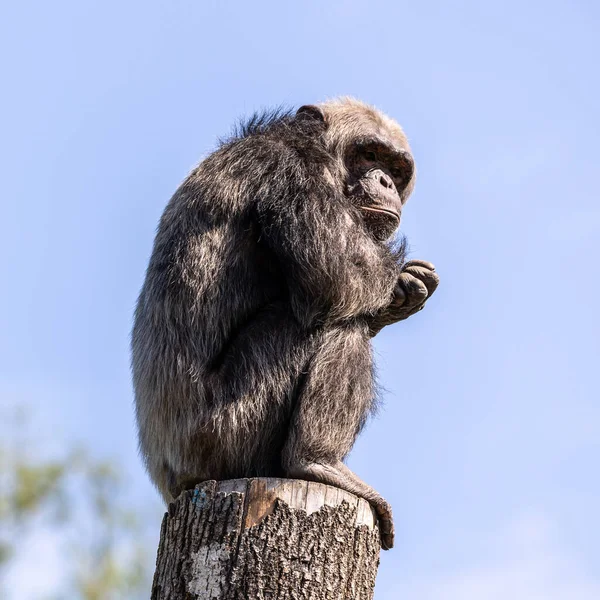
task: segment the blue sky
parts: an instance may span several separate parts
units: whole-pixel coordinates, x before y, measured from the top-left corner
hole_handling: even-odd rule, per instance
[[[600,411],[598,381],[600,351],[599,284],[600,206],[598,201],[600,5],[592,2],[369,2],[114,2],[22,2],[4,6],[0,27],[3,194],[0,277],[0,398],[5,407],[24,402],[32,408],[39,438],[59,449],[82,439],[100,456],[115,456],[130,475],[138,502],[154,494],[137,457],[129,374],[128,339],[132,313],[161,211],[180,181],[239,117],[261,107],[310,103],[339,95],[352,95],[378,106],[402,123],[413,145],[419,172],[417,186],[402,223],[415,257],[434,261],[441,277],[440,288],[423,313],[386,330],[375,340],[386,405],[357,443],[349,464],[394,505],[398,547],[383,555],[375,598],[596,600],[600,596],[599,497]]]

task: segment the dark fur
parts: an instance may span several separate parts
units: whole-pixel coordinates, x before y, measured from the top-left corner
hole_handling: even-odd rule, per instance
[[[373,407],[374,393],[370,322],[391,303],[404,260],[404,248],[373,240],[360,214],[344,194],[343,159],[326,140],[327,123],[280,111],[253,117],[191,173],[169,202],[162,217],[135,316],[132,342],[134,382],[141,451],[151,476],[167,502],[179,487],[203,480],[258,476],[304,476],[328,481],[369,497],[367,485],[328,477],[326,471],[345,457]],[[306,465],[317,465],[321,472],[306,473]]]

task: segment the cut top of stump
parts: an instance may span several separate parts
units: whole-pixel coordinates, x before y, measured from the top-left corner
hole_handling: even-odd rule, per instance
[[[277,498],[283,501],[291,508],[303,510],[309,515],[320,510],[324,506],[337,507],[345,501],[352,507],[356,507],[356,526],[364,525],[372,531],[377,525],[377,518],[371,506],[366,500],[336,487],[320,483],[300,480],[273,478],[244,478],[215,482],[215,493],[221,492],[227,494],[234,492],[240,493],[244,496],[245,512],[242,527],[247,529],[257,524],[274,510]],[[202,486],[197,486],[193,491],[191,501],[195,504],[202,504]]]

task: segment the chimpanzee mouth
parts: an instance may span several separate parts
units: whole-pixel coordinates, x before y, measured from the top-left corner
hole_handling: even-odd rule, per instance
[[[383,207],[377,207],[372,205],[370,206],[361,206],[360,209],[366,211],[383,215],[389,216],[399,222],[400,221],[400,217],[399,213],[392,209]]]

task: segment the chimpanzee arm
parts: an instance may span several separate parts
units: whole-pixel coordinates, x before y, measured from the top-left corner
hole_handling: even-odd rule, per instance
[[[363,315],[373,314],[390,303],[400,271],[399,259],[386,245],[375,241],[362,224],[360,215],[326,174],[327,165],[301,156],[292,149],[273,143],[268,161],[270,169],[260,184],[256,205],[262,241],[276,255],[286,279],[294,312],[302,323],[310,323],[316,318],[332,320],[344,320]]]

